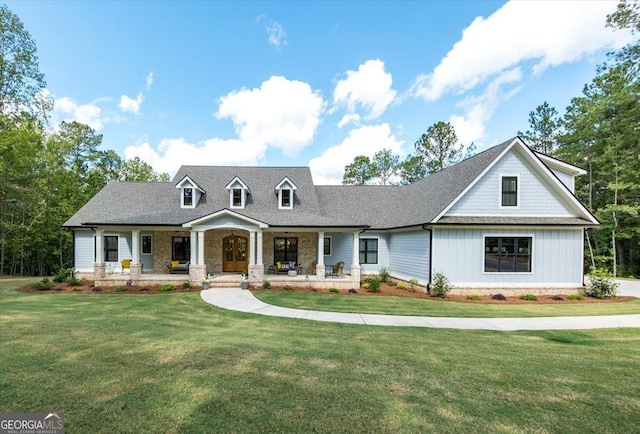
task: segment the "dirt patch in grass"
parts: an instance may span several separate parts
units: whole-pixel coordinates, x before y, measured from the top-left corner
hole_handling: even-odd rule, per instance
[[[506,296],[506,300],[495,300],[490,297],[501,292],[498,290],[489,295],[481,295],[479,299],[475,300],[469,300],[466,295],[448,295],[446,298],[432,297],[425,293],[423,288],[416,288],[415,293],[409,289],[400,289],[395,286],[386,283],[382,283],[380,287],[380,291],[376,293],[370,292],[363,288],[356,288],[357,293],[350,293],[345,289],[340,289],[338,293],[332,293],[336,295],[363,296],[395,296],[428,299],[436,301],[449,302],[460,302],[480,304],[572,304],[595,303],[612,303],[632,301],[636,298],[628,296],[622,296],[605,299],[598,299],[593,297],[583,296],[583,300],[569,300],[566,295],[537,295],[538,301],[523,300],[516,296]],[[268,291],[292,293],[290,292],[307,293],[311,292],[324,293],[331,293],[328,288],[314,289],[298,287],[288,290],[284,290],[282,285],[278,285],[272,284]],[[263,289],[257,286],[250,289],[252,290],[259,290]]]
[[[47,294],[66,293],[74,293],[111,294],[115,293],[122,294],[158,294],[180,292],[193,292],[202,290],[203,288],[194,286],[190,288],[184,288],[180,285],[176,285],[175,289],[168,291],[161,291],[160,288],[163,285],[151,285],[139,286],[137,285],[125,286],[127,290],[117,289],[121,287],[107,286],[95,287],[91,281],[83,281],[81,285],[75,286],[68,285],[67,283],[55,283],[51,289],[43,290],[37,290],[31,285],[25,285],[19,288],[23,292]]]

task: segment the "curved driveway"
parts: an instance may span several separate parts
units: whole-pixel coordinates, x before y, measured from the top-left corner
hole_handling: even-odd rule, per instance
[[[463,318],[389,315],[327,312],[287,308],[270,305],[259,300],[249,291],[233,288],[222,288],[205,290],[201,291],[201,297],[205,302],[225,309],[262,315],[319,321],[382,326],[399,326],[462,329],[511,331],[520,330],[553,330],[576,329],[594,329],[628,327],[640,328],[640,314],[628,315],[555,317],[517,318]]]

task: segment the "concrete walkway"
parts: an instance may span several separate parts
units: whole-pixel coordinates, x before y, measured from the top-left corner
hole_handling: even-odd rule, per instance
[[[206,302],[224,309],[270,316],[283,317],[319,321],[355,324],[387,326],[397,326],[506,331],[527,330],[595,329],[629,327],[640,328],[640,314],[628,315],[557,317],[515,318],[461,318],[367,314],[328,312],[286,308],[270,305],[258,300],[250,291],[232,288],[211,289],[201,291],[201,297]]]

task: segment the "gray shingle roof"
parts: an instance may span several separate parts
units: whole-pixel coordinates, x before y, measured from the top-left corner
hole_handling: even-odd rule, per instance
[[[245,209],[232,209],[233,212],[273,226],[344,227],[366,227],[381,229],[415,226],[429,223],[459,196],[506,148],[514,140],[511,139],[408,186],[314,186],[309,167],[256,167],[182,166],[171,182],[154,183],[122,182],[109,183],[81,209],[64,224],[68,227],[77,227],[85,225],[164,225],[177,226],[229,208],[229,191],[224,187],[237,176],[250,190]],[[187,176],[206,192],[195,209],[180,209],[180,191],[174,185]],[[275,188],[287,176],[296,186],[293,210],[279,210]],[[554,224],[585,224],[580,218],[573,222],[559,222]],[[450,223],[456,225],[456,220],[444,220]]]

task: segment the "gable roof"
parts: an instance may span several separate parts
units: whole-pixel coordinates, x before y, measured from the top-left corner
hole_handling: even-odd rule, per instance
[[[182,166],[173,179],[187,179],[206,191],[195,209],[183,209],[179,207],[179,191],[171,187],[172,183],[148,183],[114,182],[108,184],[63,226],[71,227],[105,225],[157,225],[180,226],[218,215],[229,206],[228,180],[245,179],[247,188],[251,190],[244,209],[234,209],[233,213],[275,227],[337,227],[387,229],[434,224],[463,224],[461,220],[451,221],[443,218],[444,214],[504,155],[515,146],[526,156],[542,176],[547,177],[555,192],[563,197],[577,213],[576,218],[554,221],[553,224],[576,225],[599,224],[588,211],[519,138],[515,137],[412,184],[403,186],[356,186],[348,185],[314,186],[309,167],[260,167]],[[293,208],[284,214],[279,209],[273,188],[286,181],[297,187]],[[521,217],[501,217],[495,224],[527,224]],[[529,222],[535,225],[537,220],[533,219]]]

